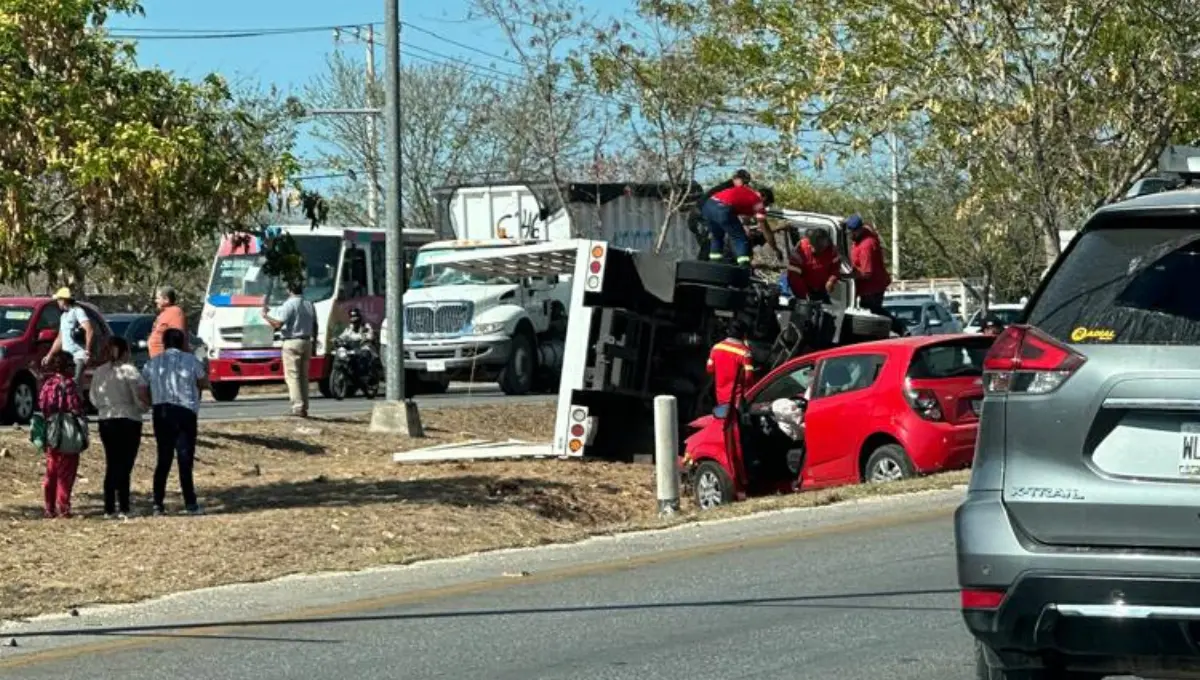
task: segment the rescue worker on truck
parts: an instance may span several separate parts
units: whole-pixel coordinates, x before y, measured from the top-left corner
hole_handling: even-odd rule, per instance
[[[841,262],[839,254],[832,244],[832,240],[826,230],[811,227],[788,258],[787,273],[787,285],[794,297],[825,302],[829,302],[831,294],[839,280]]]
[[[905,335],[907,331],[905,324],[891,315],[884,306],[885,293],[891,284],[891,277],[886,267],[884,255],[879,236],[875,229],[865,224],[861,216],[855,214],[845,219],[842,224],[849,234],[851,241],[851,276],[854,280],[859,307],[867,310],[874,314],[891,318],[893,331],[900,335]]]
[[[730,239],[737,265],[750,267],[751,257],[751,248],[748,235],[741,222],[741,216],[752,216],[756,218],[759,228],[763,233],[767,233],[766,214],[767,203],[761,194],[736,178],[733,186],[715,193],[704,201],[701,210],[701,214],[708,229],[710,237],[709,259],[713,261],[724,261],[724,249],[726,237]]]
[[[719,418],[725,418],[731,405],[754,383],[754,369],[751,349],[747,341],[748,331],[746,323],[740,319],[734,318],[729,325],[726,338],[714,345],[710,352],[706,368],[707,372],[713,376],[716,401],[713,415]]]

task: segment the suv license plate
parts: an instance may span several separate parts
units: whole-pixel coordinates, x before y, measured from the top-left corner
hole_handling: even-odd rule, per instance
[[[446,365],[444,360],[431,360],[426,362],[426,369],[428,372],[441,373],[446,371]]]
[[[1200,479],[1200,423],[1181,423],[1181,436],[1178,472],[1180,477]]]

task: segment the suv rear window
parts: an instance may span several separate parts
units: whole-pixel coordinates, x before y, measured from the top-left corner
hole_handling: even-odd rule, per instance
[[[983,335],[924,347],[914,353],[907,374],[909,378],[916,380],[982,376],[984,359],[995,338]]]
[[[1083,233],[1030,309],[1028,322],[1063,342],[1077,343],[1156,345],[1200,344],[1200,219],[1194,216],[1138,216],[1119,218],[1112,226]]]

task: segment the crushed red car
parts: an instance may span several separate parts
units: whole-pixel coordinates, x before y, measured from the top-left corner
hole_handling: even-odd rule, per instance
[[[976,335],[940,335],[898,338],[854,344],[815,352],[788,361],[757,382],[723,420],[705,415],[690,424],[698,430],[686,439],[683,464],[686,478],[700,507],[708,508],[749,497],[863,482],[885,482],[969,466],[973,457],[981,400],[983,359],[995,338]],[[804,414],[799,422],[778,422],[783,413]]]

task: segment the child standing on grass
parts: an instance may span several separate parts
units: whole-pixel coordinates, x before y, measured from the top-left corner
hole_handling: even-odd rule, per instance
[[[39,407],[48,424],[55,414],[64,413],[83,418],[84,410],[77,384],[73,377],[75,370],[75,359],[71,354],[61,351],[51,356],[47,364],[49,372],[39,394]],[[44,484],[45,516],[67,518],[71,516],[71,496],[78,469],[80,452],[68,452],[57,449],[49,443],[45,444],[46,470]]]

